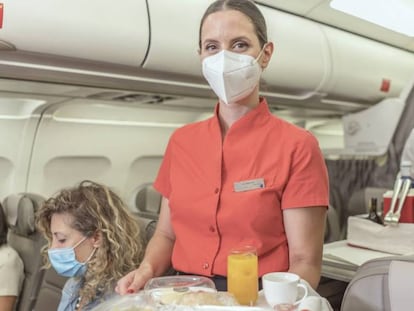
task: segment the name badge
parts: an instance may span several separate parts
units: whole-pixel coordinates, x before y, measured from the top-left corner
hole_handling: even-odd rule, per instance
[[[257,189],[261,189],[265,187],[264,179],[262,178],[258,178],[260,179],[247,180],[245,181],[235,182],[233,186],[235,192],[241,192],[253,190]]]

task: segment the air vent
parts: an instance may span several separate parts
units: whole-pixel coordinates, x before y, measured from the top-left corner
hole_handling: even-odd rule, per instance
[[[104,91],[106,92],[101,92],[90,95],[88,98],[106,100],[123,101],[121,102],[134,103],[157,104],[176,99],[175,97],[168,96],[154,95],[150,94],[132,93],[119,91]]]
[[[175,99],[174,97],[166,96],[155,95],[137,94],[127,94],[113,99],[125,102],[137,102],[149,104],[159,104],[169,100]]]

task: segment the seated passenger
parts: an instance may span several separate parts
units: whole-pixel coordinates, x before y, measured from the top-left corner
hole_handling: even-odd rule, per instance
[[[10,311],[14,310],[24,279],[24,266],[22,261],[17,252],[7,244],[8,227],[5,213],[0,203],[0,311]]]
[[[143,249],[143,245],[137,221],[119,197],[112,191],[105,186],[89,181],[82,181],[78,187],[63,190],[54,197],[48,199],[38,211],[36,217],[36,224],[39,229],[46,237],[48,244],[44,251],[47,267],[50,263],[58,273],[69,278],[63,289],[58,311],[85,311],[91,309],[114,294],[114,288],[118,279],[137,265],[141,260]]]

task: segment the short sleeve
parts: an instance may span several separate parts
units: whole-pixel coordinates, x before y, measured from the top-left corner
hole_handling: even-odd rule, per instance
[[[19,295],[24,278],[24,267],[22,261],[16,252],[12,249],[4,248],[0,253],[0,280],[7,280],[7,282],[0,282],[0,296],[17,296]]]
[[[171,192],[170,171],[171,167],[172,153],[173,137],[171,137],[167,146],[158,174],[153,186],[157,191],[161,193],[163,197],[169,198]]]
[[[288,181],[282,195],[282,209],[289,208],[317,206],[329,206],[329,183],[326,165],[317,140],[311,133],[305,132],[303,139],[299,139],[292,154],[290,172]]]

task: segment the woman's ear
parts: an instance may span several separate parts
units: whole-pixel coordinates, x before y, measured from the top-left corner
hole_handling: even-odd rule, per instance
[[[96,231],[98,232],[95,232],[92,238],[93,240],[93,247],[97,248],[101,246],[102,242],[102,232],[100,231]]]
[[[273,42],[268,42],[263,48],[263,55],[262,59],[261,64],[262,69],[265,69],[268,65],[270,61],[274,50],[274,46]]]

